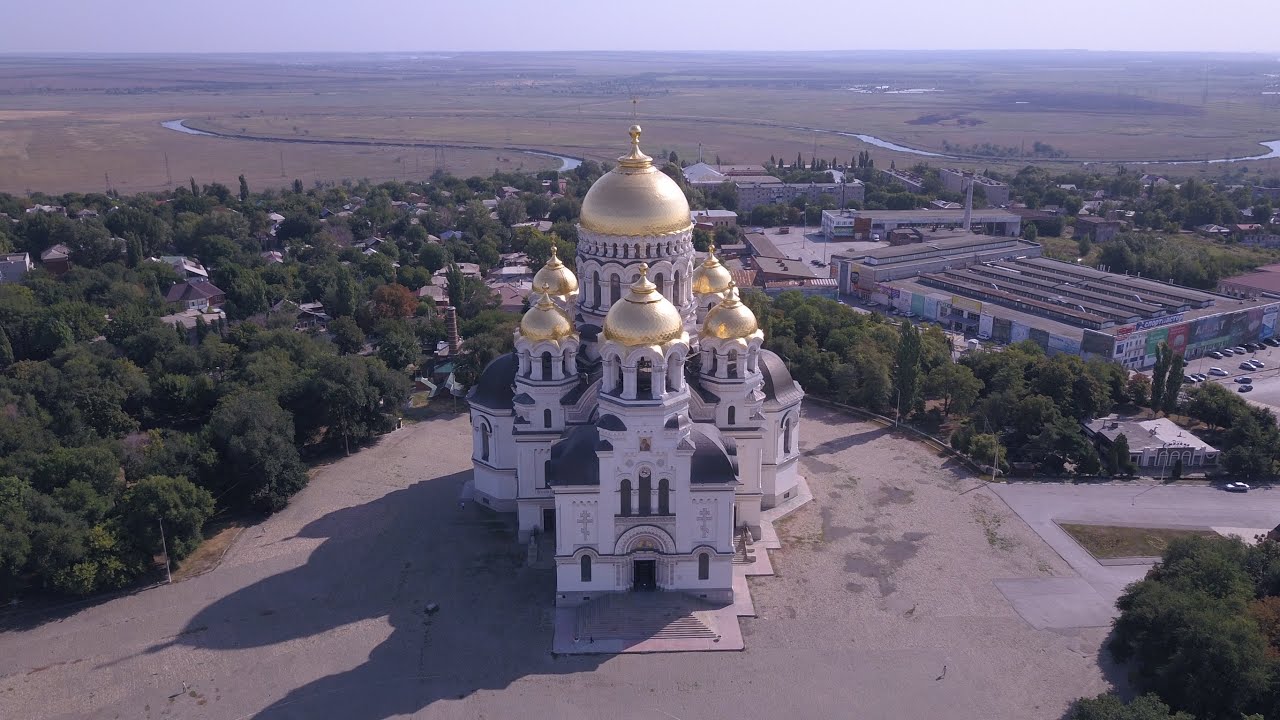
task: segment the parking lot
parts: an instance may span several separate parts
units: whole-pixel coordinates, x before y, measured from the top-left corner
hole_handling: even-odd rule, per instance
[[[887,247],[887,242],[855,241],[834,241],[828,242],[819,228],[795,226],[784,228],[763,228],[763,232],[783,254],[790,258],[800,258],[821,271],[830,267],[831,257],[838,254],[851,255],[877,248]],[[746,232],[754,232],[760,229],[747,226],[743,228]]]
[[[1238,378],[1247,377],[1251,379],[1253,390],[1242,394],[1243,398],[1255,405],[1267,408],[1280,415],[1280,348],[1267,346],[1261,350],[1217,359],[1206,356],[1188,361],[1184,374],[1198,373],[1210,376],[1208,382],[1217,382],[1236,392],[1242,383],[1237,383]],[[1249,359],[1255,359],[1264,363],[1265,367],[1259,370],[1244,370],[1239,367],[1242,362]],[[1226,376],[1211,375],[1210,370],[1213,366],[1228,372]]]

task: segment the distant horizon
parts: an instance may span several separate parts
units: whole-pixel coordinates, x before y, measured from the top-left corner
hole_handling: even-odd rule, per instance
[[[188,6],[165,0],[137,0],[126,4],[86,3],[81,0],[46,0],[17,6],[8,12],[5,55],[54,54],[269,54],[294,53],[675,52],[681,51],[752,52],[777,48],[821,52],[956,51],[1072,51],[1058,46],[1064,38],[1084,52],[1280,53],[1280,38],[1249,30],[1275,14],[1274,0],[1218,0],[1211,8],[1193,0],[1077,0],[1068,6],[1034,6],[1022,0],[990,0],[964,7],[947,0],[892,4],[821,0],[794,9],[767,0],[655,0],[625,5],[571,1],[488,0],[481,13],[472,6],[433,0],[365,0],[356,8],[330,0],[224,0],[215,6]]]
[[[709,56],[735,54],[758,55],[852,55],[890,53],[909,53],[918,55],[995,54],[1035,53],[1040,54],[1152,55],[1209,55],[1273,57],[1280,64],[1280,51],[1246,50],[1143,50],[1071,48],[986,48],[918,49],[902,47],[883,48],[782,50],[760,49],[675,50],[651,49],[540,49],[518,50],[446,50],[442,49],[396,50],[261,50],[217,51],[156,50],[144,51],[0,51],[0,57],[140,57],[173,56],[207,57],[214,56],[283,56],[316,55],[350,56],[354,55],[385,56],[419,55],[424,56],[488,55],[623,54],[684,55]]]

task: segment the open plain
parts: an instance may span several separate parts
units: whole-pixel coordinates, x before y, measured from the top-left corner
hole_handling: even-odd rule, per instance
[[[803,469],[816,498],[777,527],[784,549],[771,553],[777,576],[751,581],[758,618],[743,618],[744,652],[556,657],[551,654],[553,579],[548,571],[528,569],[508,522],[470,505],[459,509],[458,495],[469,475],[469,427],[464,417],[440,417],[389,434],[375,446],[322,468],[285,511],[241,533],[218,568],[196,578],[91,605],[45,621],[18,614],[0,637],[0,717],[39,720],[58,718],[333,718],[367,720],[397,717],[736,718],[751,714],[799,717],[1057,719],[1072,699],[1104,691],[1119,674],[1099,656],[1106,627],[1036,630],[1015,611],[995,584],[998,579],[1073,579],[1073,570],[993,493],[955,464],[878,426],[810,406],[802,426]]]
[[[799,153],[843,162],[868,149],[880,167],[924,160],[1009,170],[1033,162],[1066,166],[1141,161],[1196,161],[1266,154],[1261,142],[1280,139],[1274,119],[1280,103],[1273,59],[1259,56],[1064,52],[790,53],[486,53],[443,55],[126,56],[98,58],[0,57],[0,191],[159,190],[188,178],[232,184],[242,172],[255,187],[348,179],[422,178],[441,168],[462,176],[510,170],[555,169],[559,161],[524,150],[611,161],[633,120],[649,126],[650,152],[729,163],[763,163],[772,155],[790,161]],[[162,128],[160,123],[176,119],[238,139],[186,135]],[[1220,175],[1224,165],[1180,165],[1178,172]],[[1246,163],[1249,170],[1280,173],[1280,158]],[[958,160],[886,149],[884,143],[954,157]]]

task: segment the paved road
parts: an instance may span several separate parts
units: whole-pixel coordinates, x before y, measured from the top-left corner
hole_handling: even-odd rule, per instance
[[[996,484],[990,487],[1078,573],[1083,582],[1069,588],[1064,583],[1049,594],[1033,584],[1018,583],[1000,587],[1029,622],[1036,615],[1041,627],[1076,627],[1082,619],[1076,612],[1081,605],[1092,609],[1084,621],[1088,624],[1105,624],[1116,614],[1114,603],[1128,584],[1144,577],[1150,565],[1101,565],[1058,526],[1057,522],[1110,523],[1120,525],[1204,528],[1271,528],[1280,522],[1280,489],[1258,489],[1245,494],[1233,494],[1212,487],[1138,484],[1114,485],[1066,485],[1035,483]],[[1023,594],[1053,603],[1063,603],[1058,607],[1044,608],[1018,598]]]

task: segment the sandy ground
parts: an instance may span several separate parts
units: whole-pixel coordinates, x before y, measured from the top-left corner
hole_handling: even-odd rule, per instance
[[[220,567],[200,577],[90,606],[68,616],[0,633],[0,717],[7,718],[456,718],[739,718],[747,713],[760,716],[886,718],[1057,718],[1072,699],[1109,688],[1098,654],[1105,628],[1036,630],[1014,611],[993,581],[1075,575],[1063,560],[981,483],[923,447],[827,410],[809,408],[802,429],[803,466],[816,499],[779,525],[784,549],[772,554],[777,576],[751,580],[759,619],[744,619],[745,652],[559,658],[550,655],[553,580],[546,571],[526,569],[509,522],[473,506],[460,510],[456,499],[469,471],[469,434],[466,418],[443,418],[408,426],[371,448],[324,468],[284,512],[240,534]]]

